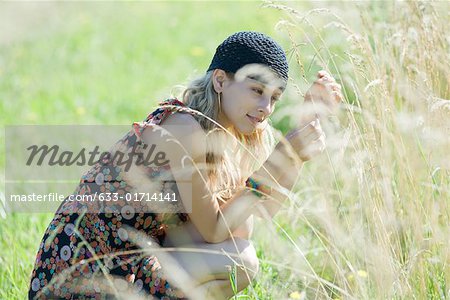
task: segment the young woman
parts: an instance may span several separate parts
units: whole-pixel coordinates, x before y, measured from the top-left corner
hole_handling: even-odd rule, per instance
[[[129,292],[161,299],[227,299],[233,295],[230,279],[230,270],[235,270],[234,277],[239,291],[249,285],[258,271],[258,260],[253,246],[250,241],[254,215],[269,218],[273,217],[283,204],[299,173],[301,164],[324,150],[325,137],[319,122],[320,112],[316,109],[281,141],[275,145],[268,119],[285,89],[288,77],[288,64],[282,48],[268,36],[255,32],[239,32],[230,36],[219,46],[205,75],[191,83],[180,99],[167,99],[141,123],[134,123],[132,130],[113,147],[90,171],[83,175],[74,195],[93,195],[106,201],[83,202],[65,201],[57,211],[41,242],[30,284],[29,297],[38,299],[57,298],[71,299],[116,297]],[[305,96],[304,102],[334,108],[341,100],[340,87],[326,71],[320,71],[317,79]],[[151,196],[172,200],[166,205],[143,202]],[[149,157],[155,153],[156,148],[160,156],[149,164],[143,163],[145,157]],[[125,165],[119,160],[124,156],[134,157],[133,165]]]

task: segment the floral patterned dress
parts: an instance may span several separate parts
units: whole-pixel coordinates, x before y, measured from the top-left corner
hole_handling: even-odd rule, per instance
[[[117,292],[135,292],[141,295],[150,295],[158,299],[184,299],[183,293],[168,282],[156,256],[143,253],[133,240],[130,235],[136,232],[141,233],[161,245],[164,240],[166,229],[170,226],[178,226],[188,221],[188,215],[184,213],[156,213],[149,211],[140,211],[129,205],[124,201],[110,205],[95,213],[87,212],[85,206],[73,201],[64,201],[48,227],[40,244],[30,282],[29,299],[112,299]],[[123,168],[106,159],[95,164],[81,179],[74,195],[92,195],[96,193],[112,192],[121,195],[132,192],[132,187],[123,177]],[[175,99],[170,99],[159,103],[160,107],[153,112],[142,122],[134,123],[132,129],[116,144],[127,149],[135,148],[143,143],[139,138],[145,128],[160,124],[171,114],[177,111],[188,112],[183,103]],[[145,166],[145,176],[155,177],[164,172],[171,172],[167,167],[156,168]],[[165,180],[161,189],[174,191],[178,196],[178,190],[175,181]],[[134,229],[131,234],[129,228]],[[110,291],[113,285],[114,292]]]

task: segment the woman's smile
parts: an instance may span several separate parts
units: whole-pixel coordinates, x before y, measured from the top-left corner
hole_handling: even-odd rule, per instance
[[[246,114],[247,117],[253,125],[257,126],[258,124],[262,122],[262,119],[260,119],[256,117],[254,117],[248,114]]]

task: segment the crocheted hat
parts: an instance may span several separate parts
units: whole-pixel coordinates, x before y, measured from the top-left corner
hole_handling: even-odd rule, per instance
[[[266,65],[285,81],[288,79],[288,65],[285,53],[279,44],[266,35],[258,32],[245,31],[236,33],[230,36],[217,47],[215,54],[207,71],[215,69],[221,69],[227,72],[235,72],[245,65],[250,64],[262,64]]]

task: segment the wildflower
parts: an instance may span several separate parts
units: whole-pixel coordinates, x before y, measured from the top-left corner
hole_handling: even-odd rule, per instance
[[[292,299],[305,299],[305,295],[306,296],[304,291],[301,292],[295,291],[291,293],[290,292],[289,298]]]

